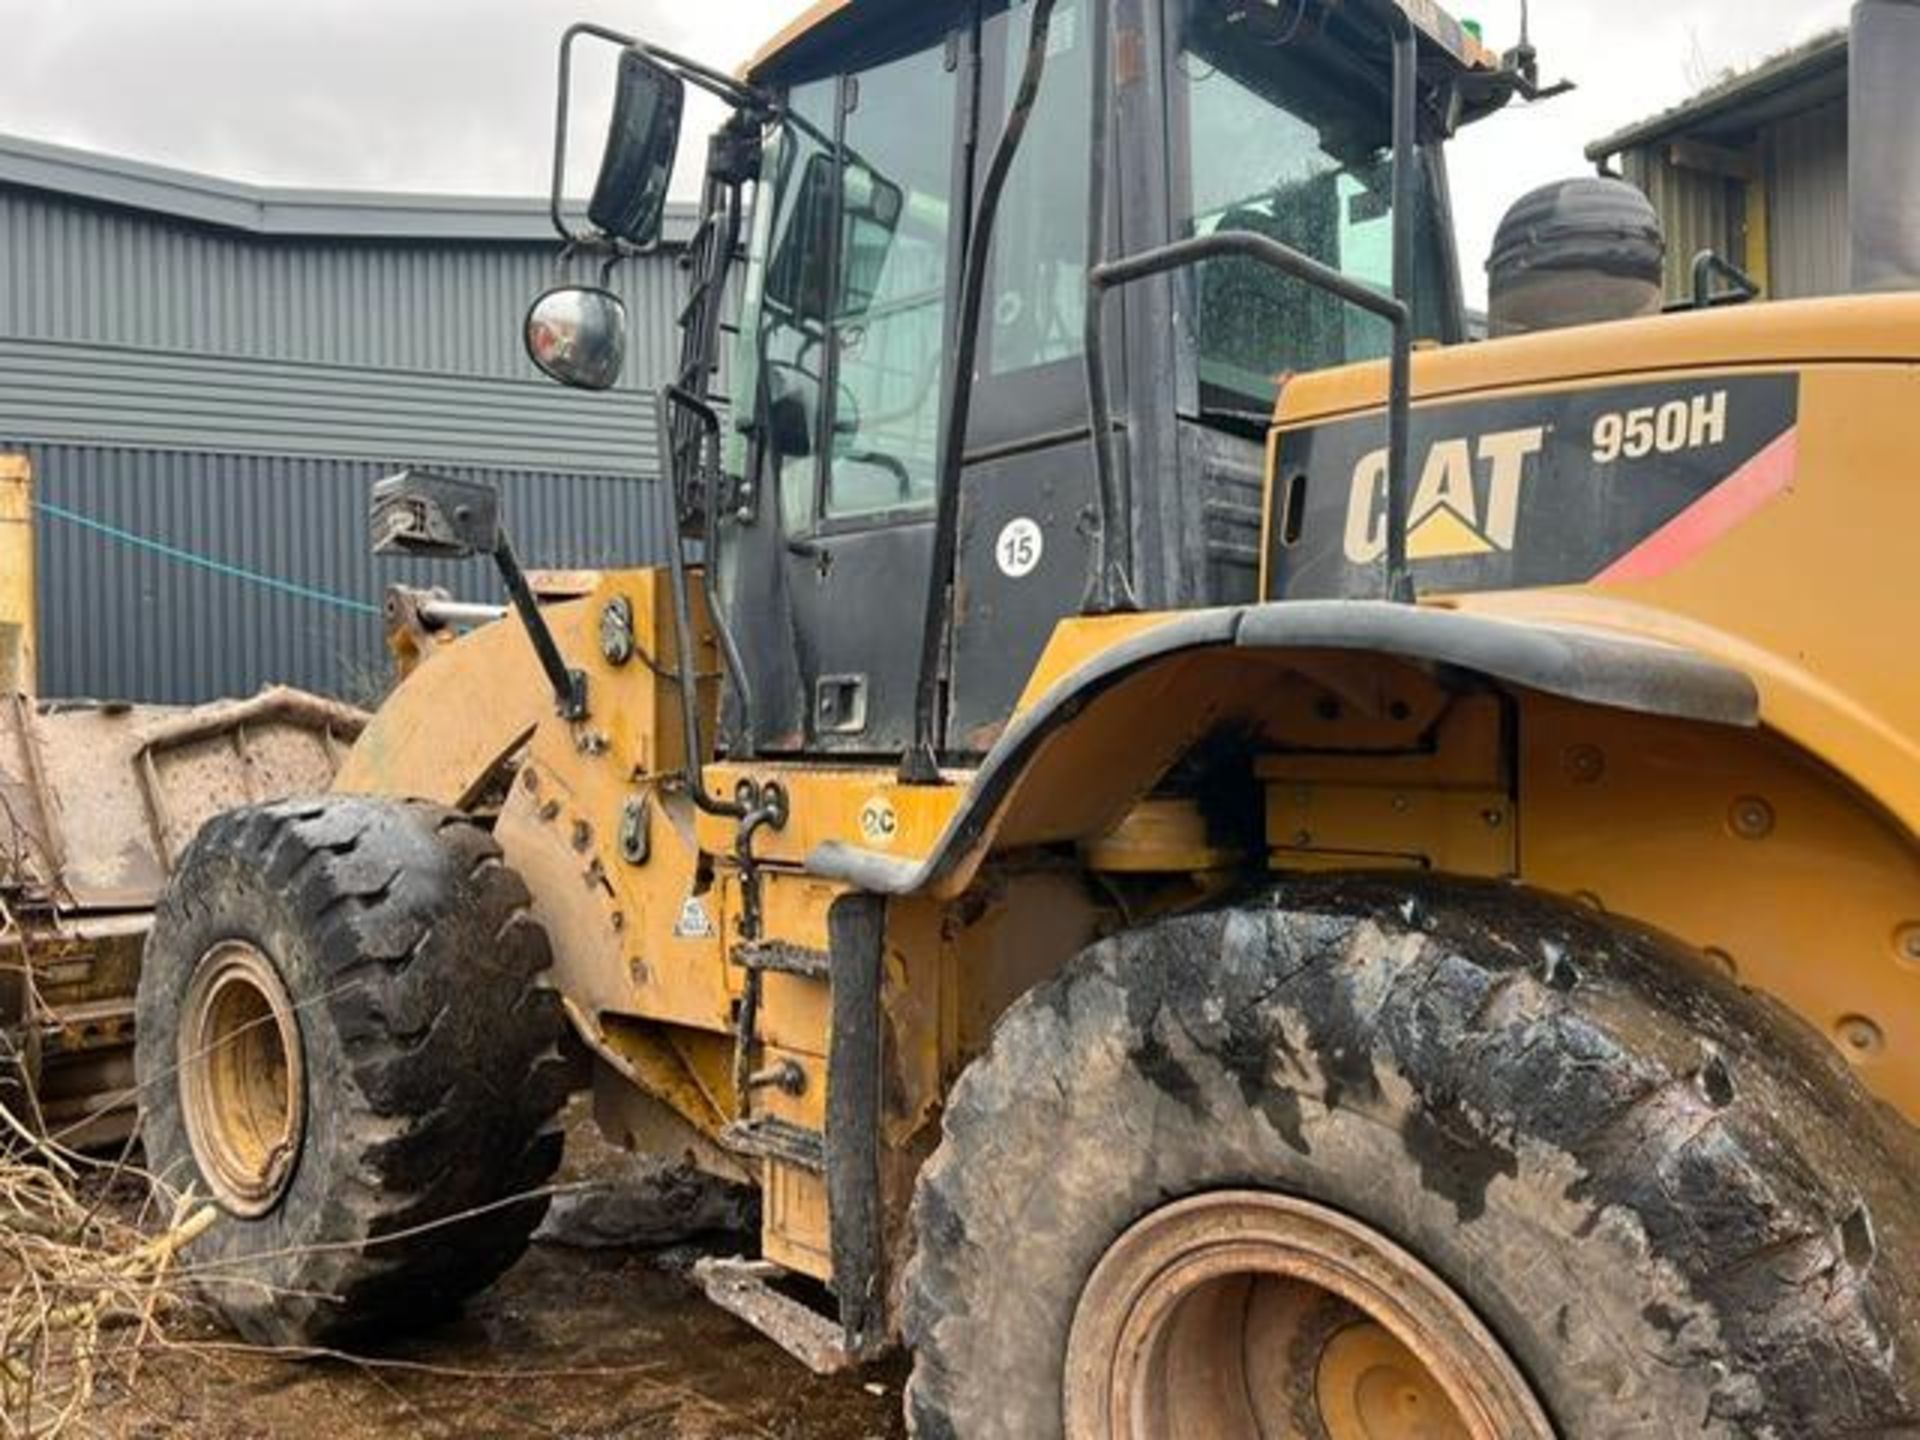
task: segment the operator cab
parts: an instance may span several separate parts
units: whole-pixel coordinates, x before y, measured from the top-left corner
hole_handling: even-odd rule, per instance
[[[1382,297],[1394,292],[1393,50],[1380,16],[1407,27],[1392,0],[1362,6],[1267,0],[1056,0],[1036,57],[1035,0],[949,5],[857,0],[825,6],[749,66],[745,81],[763,108],[717,138],[708,184],[752,180],[745,266],[717,462],[680,518],[708,540],[708,583],[732,675],[720,746],[731,753],[899,756],[915,743],[915,702],[937,701],[933,747],[962,765],[1000,735],[1057,621],[1086,608],[1105,514],[1124,527],[1133,598],[1150,611],[1246,602],[1256,599],[1267,432],[1284,375],[1387,356],[1395,327],[1326,289],[1242,257],[1217,257],[1108,297],[1098,335],[1088,317],[1090,265],[1228,231],[1265,237]],[[1515,85],[1475,38],[1425,3],[1418,6],[1411,196],[1411,336],[1455,342],[1465,333],[1441,142],[1461,121],[1501,104]],[[954,421],[970,237],[1023,82],[1036,62],[1043,73],[1003,183],[979,285],[978,330],[949,533],[938,521],[943,443]],[[1086,354],[1101,335],[1117,491],[1098,486]],[[675,448],[690,461],[710,453],[684,411],[674,417]],[[682,389],[703,387],[718,357],[691,354]],[[690,334],[722,328],[703,314],[698,258]],[[939,633],[922,640],[931,590]],[[1105,176],[1092,164],[1103,131]],[[1090,235],[1098,193],[1103,235]]]
[[[968,219],[1025,67],[1032,4],[985,6],[850,5],[774,51],[749,71],[790,110],[768,133],[731,384],[736,398],[726,468],[755,500],[722,521],[716,560],[724,608],[755,623],[738,627],[744,661],[770,683],[754,685],[759,748],[894,754],[910,743],[920,600],[925,595]],[[1084,372],[1094,45],[1089,0],[1061,0],[1048,27],[1045,77],[999,207],[984,289],[975,383],[967,423],[944,679],[946,753],[979,754],[999,733],[1057,620],[1078,611],[1087,587],[1094,472]],[[1391,64],[1381,37],[1316,5],[1169,0],[1116,10],[1106,255],[1129,255],[1187,236],[1234,228],[1275,238],[1384,293],[1392,279]],[[1140,604],[1152,610],[1255,599],[1266,434],[1281,373],[1386,356],[1391,327],[1302,282],[1241,259],[1223,259],[1110,300],[1108,360]],[[1444,342],[1463,338],[1462,310],[1440,143],[1462,101],[1452,86],[1422,87],[1415,334]]]

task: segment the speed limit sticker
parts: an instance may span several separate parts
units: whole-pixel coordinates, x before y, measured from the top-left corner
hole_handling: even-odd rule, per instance
[[[1007,578],[1020,579],[1030,575],[1039,565],[1044,551],[1044,534],[1038,523],[1029,517],[1016,517],[1003,527],[996,542],[995,557],[999,569]]]

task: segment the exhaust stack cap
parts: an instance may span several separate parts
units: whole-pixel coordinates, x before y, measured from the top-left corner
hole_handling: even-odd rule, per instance
[[[1852,9],[1849,49],[1849,137],[1848,180],[1852,288],[1864,292],[1920,289],[1920,143],[1920,83],[1920,0],[1858,0]]]

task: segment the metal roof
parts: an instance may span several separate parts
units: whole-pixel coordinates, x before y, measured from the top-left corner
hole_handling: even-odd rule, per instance
[[[1769,121],[1800,112],[1846,93],[1848,31],[1841,29],[1821,35],[1728,78],[1680,104],[1587,145],[1585,155],[1596,163],[1620,152],[1681,134],[1710,139],[1737,138]]]
[[[260,186],[21,137],[0,135],[0,185],[39,190],[258,236],[489,243],[557,243],[544,198],[390,193]],[[665,239],[670,244],[682,242],[693,232],[694,206],[669,205]]]
[[[922,0],[816,0],[808,9],[769,40],[742,69],[743,78],[756,81],[772,79],[780,69],[811,48],[840,42],[848,30],[877,16],[904,11]],[[1434,0],[1389,0],[1399,6],[1422,35],[1461,65],[1490,70],[1498,67],[1500,57]]]

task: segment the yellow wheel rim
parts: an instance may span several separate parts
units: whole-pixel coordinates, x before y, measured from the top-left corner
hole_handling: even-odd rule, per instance
[[[1552,1440],[1554,1431],[1522,1375],[1494,1335],[1438,1275],[1391,1239],[1334,1210],[1285,1197],[1236,1190],[1194,1197],[1162,1208],[1136,1224],[1104,1254],[1081,1295],[1070,1335],[1063,1398],[1069,1440],[1280,1440],[1307,1435],[1336,1440]]]
[[[213,947],[200,959],[189,984],[179,1032],[179,1084],[188,1139],[198,1167],[216,1199],[231,1212],[249,1218],[267,1213],[278,1202],[291,1178],[304,1132],[306,1112],[302,1047],[293,1005],[275,967],[255,945],[232,939]]]

